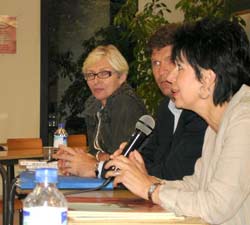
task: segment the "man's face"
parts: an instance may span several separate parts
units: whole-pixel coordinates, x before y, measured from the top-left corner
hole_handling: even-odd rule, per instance
[[[172,97],[171,94],[171,82],[167,80],[167,79],[169,75],[175,68],[175,64],[171,61],[171,57],[172,47],[173,46],[169,45],[165,47],[160,49],[153,49],[153,51],[151,57],[151,61],[153,74],[156,82],[162,93],[166,96]]]

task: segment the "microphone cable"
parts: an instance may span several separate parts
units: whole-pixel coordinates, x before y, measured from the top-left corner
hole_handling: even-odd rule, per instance
[[[14,212],[14,201],[16,193],[16,185],[17,187],[19,182],[18,178],[14,178],[11,183],[10,186],[11,184],[10,188],[11,187],[8,200],[8,207],[7,205],[8,209],[7,220],[7,225],[11,225],[13,224]]]
[[[64,191],[63,193],[66,197],[68,195],[79,194],[87,192],[96,191],[101,189],[108,185],[113,179],[113,177],[112,177],[105,179],[103,182],[103,183],[96,187],[87,189],[79,190],[68,191]]]

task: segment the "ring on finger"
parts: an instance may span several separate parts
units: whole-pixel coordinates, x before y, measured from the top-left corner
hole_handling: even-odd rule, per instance
[[[121,170],[117,170],[115,171],[114,172],[114,176],[119,176],[121,174],[120,171]]]

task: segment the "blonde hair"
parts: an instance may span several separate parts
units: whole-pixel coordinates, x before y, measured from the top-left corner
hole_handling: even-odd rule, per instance
[[[126,60],[117,48],[113,45],[100,45],[90,52],[84,62],[83,65],[82,69],[83,73],[86,73],[89,67],[90,67],[100,60],[105,57],[108,61],[114,70],[119,74],[128,74],[129,68],[128,64]]]

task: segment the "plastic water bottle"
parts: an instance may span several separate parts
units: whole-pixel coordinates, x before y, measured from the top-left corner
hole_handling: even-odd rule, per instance
[[[68,134],[66,130],[65,129],[64,123],[59,123],[58,125],[58,129],[55,131],[54,136],[54,140],[53,147],[57,148],[60,146],[58,145],[63,145],[67,146],[67,142]]]
[[[34,190],[24,199],[23,206],[23,225],[67,225],[67,202],[65,198],[61,192],[57,189],[56,185],[58,177],[57,173],[57,169],[53,168],[40,168],[35,171],[36,188],[35,186]]]

